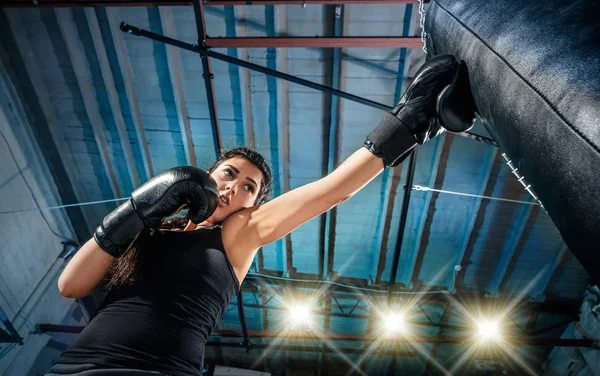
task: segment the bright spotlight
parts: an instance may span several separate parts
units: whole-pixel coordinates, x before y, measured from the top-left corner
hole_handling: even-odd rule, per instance
[[[494,341],[499,340],[501,336],[500,334],[499,323],[495,320],[491,320],[483,319],[477,323],[478,329],[478,336],[481,341]]]
[[[384,317],[385,330],[386,329],[388,334],[392,335],[401,333],[405,331],[406,327],[405,319],[403,315],[394,313],[391,313]]]
[[[298,326],[310,326],[311,322],[311,307],[307,304],[295,304],[289,307],[289,318],[292,324]]]

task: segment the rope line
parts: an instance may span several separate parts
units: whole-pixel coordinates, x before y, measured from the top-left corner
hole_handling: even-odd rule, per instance
[[[5,211],[0,211],[0,214],[10,214],[22,212],[33,211],[52,210],[73,207],[91,205],[119,201],[127,200],[131,197],[127,197],[125,198],[112,199],[95,201],[81,203],[62,205],[49,207],[24,209]]]
[[[471,194],[452,191],[435,189],[419,185],[413,185],[411,189],[417,191],[429,191],[456,195],[463,196],[478,198],[483,198],[491,200],[510,202],[517,203],[532,205],[541,205],[536,202],[532,202],[516,200],[487,196]]]

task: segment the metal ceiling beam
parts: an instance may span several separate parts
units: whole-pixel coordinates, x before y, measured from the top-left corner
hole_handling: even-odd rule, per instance
[[[386,226],[391,220],[391,209],[393,208],[396,195],[397,184],[393,184],[395,175],[400,179],[401,166],[394,169],[385,169],[382,174],[381,189],[382,193],[380,201],[376,227],[377,232],[372,251],[370,276],[374,283],[378,281],[379,272],[380,266],[385,266],[387,251],[381,248],[387,247],[389,232],[389,226],[386,230]],[[394,104],[398,103],[402,94],[406,68],[407,52],[406,48],[400,48],[399,55],[398,68],[396,74],[396,85],[393,100]],[[411,26],[410,23],[413,11],[413,6],[409,4],[405,6],[402,35],[409,35]]]
[[[216,159],[219,159],[223,151],[218,115],[216,99],[211,62],[208,56],[204,55],[200,55],[202,66],[210,119],[212,129],[213,141],[215,149]],[[199,0],[194,0],[193,4],[198,36],[198,44],[203,49],[207,49],[205,42],[207,36],[204,15],[203,2]]]
[[[243,341],[244,344],[249,344],[250,342],[250,338],[248,333],[247,324],[244,307],[243,293],[244,292],[240,289],[237,296],[237,301],[238,311],[240,323],[242,329]]]
[[[190,119],[185,100],[183,77],[181,66],[180,52],[172,46],[167,45],[166,48],[168,72],[170,76],[171,88],[174,98],[180,132],[185,153],[186,164],[192,166],[197,166],[197,159],[194,146],[192,133]],[[160,19],[163,31],[167,34],[175,35],[175,28],[172,11],[171,7],[159,7]]]
[[[39,66],[37,51],[31,45],[27,37],[28,33],[21,20],[23,12],[9,9],[0,12],[0,30],[3,36],[2,44],[11,50],[12,54],[2,54],[10,59],[8,64],[13,67],[15,78],[13,84],[18,94],[19,102],[26,104],[29,110],[25,114],[51,173],[61,199],[64,204],[68,204],[89,201],[82,187],[81,178],[66,143],[64,134],[58,122],[55,108],[52,102],[43,78],[43,73]],[[90,218],[90,213],[84,207],[70,207],[65,209],[81,245],[90,238],[93,228],[89,226],[96,221]],[[11,80],[7,77],[4,81],[7,85]],[[0,66],[0,72],[5,72],[4,66]]]
[[[434,214],[436,210],[436,203],[440,193],[438,192],[432,192],[427,194],[419,219],[416,223],[417,231],[413,251],[409,259],[408,264],[407,272],[404,276],[404,284],[407,286],[414,286],[418,280],[423,259],[427,249],[429,240],[429,236]],[[432,164],[431,162],[428,177],[428,185],[432,186],[436,189],[441,189],[445,178],[446,169],[450,149],[454,140],[454,134],[447,133],[436,140],[435,148]],[[422,238],[425,233],[425,239]]]
[[[524,336],[518,337],[504,337],[503,342],[509,344],[525,344],[533,346],[543,346],[576,347],[597,348],[598,344],[596,340],[588,339],[560,338],[540,338]],[[476,336],[411,336],[404,339],[401,337],[389,340],[400,344],[407,343],[427,343],[464,344],[477,343],[480,339]],[[248,336],[252,338],[279,338],[284,337],[290,339],[310,339],[317,340],[320,338],[311,332],[289,332],[287,331],[279,332],[248,331]],[[380,336],[375,335],[353,334],[338,334],[330,333],[327,337],[328,340],[334,341],[338,340],[343,341],[365,341],[372,342],[381,340]],[[41,324],[36,326],[37,333],[58,332],[79,333],[83,330],[84,326],[54,325],[49,324]],[[243,338],[243,333],[240,331],[222,330],[213,330],[210,336],[218,336],[226,338]],[[222,342],[218,342],[218,346],[227,347],[228,343]],[[311,347],[317,352],[322,351],[321,347]],[[250,348],[261,348],[256,346],[260,344],[250,344]],[[364,349],[359,348],[355,349],[359,355]],[[290,346],[289,350],[294,350],[300,346]],[[230,345],[241,346],[237,342]],[[264,344],[267,349],[269,344]]]
[[[331,174],[339,164],[340,155],[341,133],[342,124],[340,120],[343,109],[343,105],[338,96],[330,95],[329,128],[325,141],[324,149],[326,160],[326,168],[324,175]],[[319,259],[319,272],[322,279],[329,279],[333,268],[337,220],[337,206],[321,215],[321,239]],[[331,87],[336,90],[341,89],[345,82],[341,79],[345,73],[345,64],[341,57],[341,51],[338,47],[331,51],[332,55],[331,72]],[[336,37],[344,34],[345,17],[344,6],[334,8],[334,12],[330,12],[329,16],[333,18],[333,33]]]
[[[121,30],[136,35],[145,37],[210,57],[249,69],[273,76],[307,87],[323,92],[329,93],[333,95],[381,110],[386,111],[390,111],[393,107],[364,98],[338,90],[271,69],[209,50],[187,43],[126,24],[121,22]],[[497,146],[497,144],[494,140],[481,136],[475,135],[469,132],[458,133],[459,136]]]
[[[552,330],[557,329],[570,324],[570,323],[578,321],[579,317],[577,316],[573,316],[568,319],[564,320],[561,322],[541,328],[536,330],[532,330],[529,335],[536,336],[537,336],[545,333]],[[560,331],[564,330],[564,328]]]
[[[18,343],[22,341],[22,338],[20,338],[14,337],[7,333],[7,332],[0,328],[0,343]]]
[[[247,69],[241,69],[237,67],[239,74],[239,83],[241,95],[241,102],[243,119],[244,133],[244,141],[246,146],[252,149],[255,149],[255,145],[254,124],[253,120],[251,91],[252,83],[251,71]],[[226,8],[225,13],[231,12],[232,14],[231,19],[226,16],[226,22],[233,22],[235,25],[235,34],[238,36],[245,36],[247,33],[246,26],[246,22],[236,22],[235,16],[236,14],[239,19],[246,19],[246,7],[240,7],[238,8]],[[241,48],[236,50],[237,57],[241,60],[248,61],[249,57],[248,50],[244,48]],[[233,13],[235,9],[235,15]]]
[[[249,346],[244,346],[239,343],[217,342],[210,341],[205,345],[208,347],[239,348],[244,348],[248,351],[256,350],[279,351],[309,352],[341,354],[349,354],[362,355],[365,349],[357,348],[328,347],[327,345],[323,347],[317,346],[300,346],[290,345],[268,344],[252,344]],[[415,351],[394,351],[384,350],[376,353],[377,355],[384,356],[394,355],[397,356],[409,357],[416,356]],[[344,366],[348,366],[348,364],[344,362]]]
[[[456,266],[462,267],[466,261],[464,258],[478,217],[482,201],[481,197],[473,198],[472,210],[467,211],[474,214],[467,218],[465,225],[460,233],[462,237],[458,246],[458,253],[456,256],[446,283],[448,289],[454,288],[456,270]],[[474,194],[481,196],[493,190],[493,186],[489,187],[490,177],[494,163],[498,155],[498,148],[486,147],[478,175],[478,182],[475,188]],[[480,214],[485,216],[485,213]]]
[[[387,375],[389,376],[393,376],[396,374],[395,372],[397,360],[397,356],[393,356],[388,367],[388,370]],[[395,343],[394,345],[394,351],[396,351],[396,349],[397,345]]]
[[[136,188],[140,185],[140,181],[134,159],[130,141],[127,132],[125,122],[123,117],[118,95],[103,39],[97,17],[94,9],[90,8],[84,10],[91,37],[98,59],[104,83],[108,96],[113,117],[119,136],[120,141],[132,186],[132,190]]]
[[[269,114],[268,118],[269,128],[269,141],[274,181],[273,195],[276,197],[290,190],[289,156],[290,144],[289,135],[290,113],[289,82],[284,80],[278,80],[267,75],[267,86],[269,101]],[[265,11],[266,33],[270,36],[286,32],[287,28],[287,7],[267,7]],[[275,241],[275,246],[277,251],[278,265],[284,276],[294,276],[291,234],[287,234],[284,238]],[[285,74],[289,72],[289,61],[288,50],[284,48],[280,49],[268,48],[266,55],[267,66]]]
[[[30,0],[6,0],[1,4],[2,7],[21,8],[70,7],[100,7],[141,6],[145,7],[154,6],[187,6],[192,5],[192,1],[188,0],[120,0],[37,0],[35,2]],[[339,4],[394,4],[415,3],[419,0],[249,0],[229,1],[227,0],[211,1],[203,0],[204,6],[257,5],[316,5],[320,4],[324,5],[328,4],[332,5]],[[430,0],[425,0],[426,3]]]
[[[21,337],[16,329],[0,307],[0,321],[5,327],[8,332],[7,332],[0,328],[0,343],[21,343],[22,345],[23,338]]]
[[[356,290],[354,286],[350,287],[346,287],[338,285],[333,285],[327,281],[319,280],[319,275],[314,275],[315,280],[309,283],[291,279],[270,279],[250,274],[246,278],[243,287],[255,293],[256,289],[255,284],[270,286],[277,286],[296,289],[314,289],[324,293],[325,291],[332,290],[337,292],[350,294],[354,297],[364,295],[361,292]],[[529,311],[533,310],[543,312],[550,312],[566,314],[575,314],[579,311],[580,305],[579,301],[564,302],[550,301],[541,302],[531,301],[527,301],[518,305],[518,309],[524,311]],[[509,302],[502,299],[491,297],[486,297],[482,300],[480,295],[465,291],[458,290],[453,296],[455,299],[467,301],[475,301],[500,305],[505,304]],[[427,302],[443,303],[444,304],[448,302],[447,298],[442,294],[430,294],[420,296],[420,301],[423,305]],[[359,288],[367,288],[374,294],[382,294],[377,296],[382,296],[389,291],[386,285],[378,285],[368,286],[367,280],[363,280],[364,282],[360,285],[355,286]],[[418,291],[400,287],[397,285],[392,289],[394,292],[393,297],[400,299],[403,291],[413,294]],[[269,273],[272,271],[266,270],[262,273]],[[339,280],[335,282],[344,282]]]
[[[500,289],[509,274],[509,268],[515,265],[517,260],[515,258],[521,253],[517,250],[521,250],[539,211],[539,206],[529,205],[523,205],[516,215],[515,222],[507,238],[504,243],[503,250],[499,261],[489,286],[488,291],[491,295],[496,296],[500,295]]]
[[[419,0],[204,0],[205,5],[209,6],[238,5],[303,5],[301,6],[317,4],[329,5],[356,4],[398,4],[417,3]],[[424,1],[428,3],[428,0]]]
[[[323,175],[331,174],[339,163],[340,153],[342,122],[340,121],[344,104],[338,96],[329,95],[325,103],[329,102],[330,106],[329,117],[329,130],[324,141],[324,155],[326,159],[326,168]],[[319,260],[319,273],[322,279],[329,279],[333,270],[337,221],[337,206],[321,215],[321,228]],[[342,78],[345,74],[346,65],[341,55],[341,47],[331,49],[331,64],[330,68],[331,75],[330,88],[344,90],[345,82]],[[344,5],[338,5],[324,8],[330,21],[330,31],[337,39],[346,34],[347,23],[345,22],[346,14]],[[330,333],[331,315],[324,315],[324,333]],[[325,312],[332,313],[331,294],[325,299]],[[319,358],[320,365],[324,362],[327,348],[323,342],[322,347],[323,351]]]
[[[279,131],[279,161],[281,180],[282,193],[289,192],[290,188],[290,85],[288,81],[284,80],[277,80],[277,108]],[[292,235],[288,233],[282,241],[283,245],[283,250],[286,256],[284,265],[288,275],[292,277],[295,276],[294,260],[294,254],[292,246]],[[287,7],[279,7],[275,9],[275,33],[280,34],[284,33],[288,30],[287,19]],[[280,72],[289,73],[290,58],[287,48],[281,48],[276,51],[277,55],[276,63],[277,68]]]
[[[327,308],[323,311],[312,310],[314,311],[310,312],[314,315],[323,315],[326,323],[332,317],[352,318],[353,319],[372,320],[372,316],[350,313],[334,312]],[[408,320],[405,323],[412,325],[430,327],[441,327],[449,330],[466,332],[468,331],[472,331],[472,328],[467,326],[446,324],[442,325],[438,323],[428,321]],[[265,309],[279,311],[287,311],[285,307],[271,306],[264,304],[257,304],[247,303],[243,305],[248,308]],[[326,304],[331,306],[330,298],[326,298]],[[326,326],[323,333],[328,333],[330,327]]]
[[[106,128],[96,100],[95,89],[93,86],[93,73],[89,70],[90,62],[87,60],[82,42],[78,38],[80,35],[75,24],[75,20],[71,11],[67,9],[56,9],[55,14],[59,28],[66,45],[69,58],[82,98],[87,116],[92,128],[96,145],[99,152],[113,197],[121,197],[122,195],[118,180],[114,161],[109,151],[105,135]]]
[[[534,286],[530,293],[533,298],[539,301],[543,301],[545,298],[545,293],[548,286],[553,279],[554,276],[563,264],[565,257],[566,253],[569,252],[567,245],[563,244],[557,254],[553,259],[552,263],[544,272],[540,279]]]
[[[133,75],[128,53],[126,49],[123,33],[119,31],[118,27],[121,17],[119,8],[107,8],[106,13],[107,19],[110,25],[110,30],[117,58],[124,84],[124,88],[137,138],[145,171],[146,178],[149,179],[154,176],[154,168],[144,127],[141,115],[137,93],[134,83]]]
[[[206,38],[206,46],[210,48],[348,48],[352,47],[365,48],[423,48],[423,44],[420,37],[394,37],[390,36],[356,37],[325,37],[318,36],[314,37],[224,37]]]
[[[91,74],[88,68],[89,64],[86,58],[84,48],[78,36],[79,34],[75,26],[75,22],[73,18],[72,10],[68,9],[55,9],[56,18],[64,41],[66,45],[69,57],[84,104],[86,110],[87,116],[93,130],[96,145],[98,149],[109,183],[114,198],[118,198],[122,197],[115,170],[112,158],[109,152],[104,132],[105,126],[101,116],[95,96],[95,89],[91,83],[93,82]]]
[[[423,370],[423,375],[427,375],[431,374],[431,368],[438,364],[436,360],[438,351],[439,351],[440,344],[433,345],[430,353],[427,359],[427,362]],[[448,323],[450,318],[449,312],[451,308],[449,302],[444,309],[440,318],[438,322],[443,325]],[[439,329],[437,334],[440,335],[444,334],[446,330],[443,327]]]
[[[206,376],[214,376],[216,367],[216,364],[214,363],[212,363],[208,365],[208,370],[206,372]]]
[[[390,235],[393,219],[393,215],[395,207],[395,201],[398,194],[398,188],[400,184],[403,168],[402,164],[392,169],[386,169],[384,173],[389,170],[387,178],[382,183],[382,189],[383,191],[380,204],[380,215],[378,218],[378,226],[379,230],[371,252],[372,252],[371,269],[369,276],[369,281],[374,284],[381,283],[383,274],[386,268],[388,253],[388,248],[390,240]]]
[[[497,211],[504,207],[495,206],[494,201],[490,200],[483,200],[477,212],[473,228],[469,236],[464,254],[462,259],[458,265],[462,271],[460,274],[456,273],[455,286],[464,286],[464,282],[467,272],[467,270],[472,263],[471,259],[477,243],[481,235],[482,228],[488,217],[485,213],[489,210],[494,210],[497,216]],[[492,167],[490,175],[484,195],[490,197],[498,184],[499,176],[503,164],[497,156]],[[519,206],[514,206],[515,211]]]
[[[290,75],[265,67],[238,59],[209,50],[203,49],[197,46],[177,40],[123,23],[121,23],[121,30],[132,34],[142,36],[184,49],[217,59],[223,61],[282,79],[323,92],[328,93],[362,104],[384,111],[390,111],[392,107],[382,104],[351,94]]]
[[[398,235],[396,243],[392,265],[390,280],[390,284],[388,287],[388,305],[391,301],[392,297],[393,286],[396,282],[397,271],[399,263],[401,249],[406,226],[409,203],[412,189],[411,189],[413,181],[415,168],[415,162],[418,148],[415,148],[409,158],[406,184],[404,188],[404,191]]]
[[[324,321],[323,332],[327,334],[330,333],[331,315],[327,313],[332,313],[332,294],[328,294],[325,300],[325,304],[324,311],[326,314],[324,316]],[[326,358],[326,353],[325,351],[327,347],[324,342],[321,347],[323,351],[319,357],[319,366],[323,363]]]

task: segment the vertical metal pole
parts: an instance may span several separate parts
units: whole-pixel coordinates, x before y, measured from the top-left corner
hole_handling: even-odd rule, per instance
[[[401,210],[401,216],[398,234],[392,266],[391,275],[388,290],[388,304],[391,302],[393,286],[395,284],[401,249],[402,244],[407,220],[407,216],[411,192],[411,188],[413,184],[413,180],[415,168],[415,162],[417,154],[417,149],[415,148],[411,155],[409,160],[406,184],[404,188],[404,195]]]
[[[243,299],[243,294],[241,288],[238,294],[238,310],[243,336],[243,343],[246,347],[250,344],[249,340],[249,336],[248,332],[247,325],[244,308]]]
[[[216,365],[215,363],[211,363],[208,365],[208,369],[206,375],[207,376],[214,376],[216,367]]]
[[[22,338],[17,331],[10,321],[6,316],[0,307],[0,322],[2,322],[6,328],[8,332],[8,333],[4,332],[0,332],[1,335],[2,333],[2,337],[7,336],[9,336],[4,340],[0,341],[1,342],[11,342],[20,343],[22,342]],[[7,338],[10,337],[10,339]]]
[[[200,54],[202,63],[203,77],[205,81],[205,85],[209,112],[213,135],[213,139],[217,160],[223,152],[216,103],[213,80],[214,76],[212,72],[210,60],[208,56]],[[194,10],[198,35],[198,46],[206,51],[207,49],[205,45],[206,34],[203,3],[203,0],[194,0],[193,3]]]
[[[336,206],[322,216],[323,226],[324,224],[323,233],[324,237],[323,244],[323,251],[319,259],[321,279],[329,278],[330,267],[329,260],[333,258],[335,243],[335,232],[337,209]],[[327,174],[332,173],[338,163],[339,155],[338,150],[339,136],[341,124],[339,120],[341,111],[340,108],[340,98],[331,94],[331,105],[329,131],[329,138],[327,148],[328,152],[327,159]],[[332,62],[332,88],[337,90],[340,86],[341,68],[342,63],[341,56],[341,49],[336,47],[333,51]],[[344,5],[335,7],[334,14],[334,36],[340,36],[343,32]]]
[[[393,178],[394,172],[398,174],[401,173],[401,168],[396,171],[387,168],[382,174],[382,179],[381,183],[382,191],[377,218],[376,233],[376,238],[373,243],[370,275],[372,283],[377,283],[377,277],[380,264],[385,264],[385,256],[387,252],[382,252],[382,247],[388,235],[386,231],[386,223],[391,216],[387,214],[389,209],[393,209],[393,198],[397,195],[394,188],[398,187],[393,184]],[[401,48],[399,52],[399,58],[398,69],[396,75],[396,86],[394,96],[393,103],[398,103],[402,95],[404,79],[407,63],[410,57],[407,53],[407,48]],[[403,35],[409,35],[410,31],[410,26],[413,6],[409,4],[404,6]],[[390,200],[392,206],[390,207]]]

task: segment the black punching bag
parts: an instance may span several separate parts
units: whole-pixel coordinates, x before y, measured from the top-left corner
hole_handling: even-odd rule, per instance
[[[535,191],[568,246],[596,283],[600,284],[600,9],[600,1],[530,0],[431,0],[426,15],[425,26],[428,55],[452,54],[466,63],[473,97],[480,116],[487,129]]]

